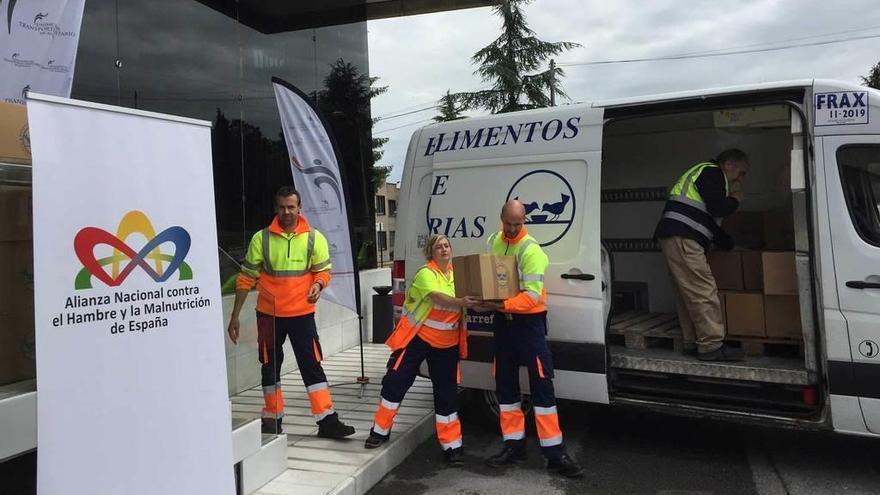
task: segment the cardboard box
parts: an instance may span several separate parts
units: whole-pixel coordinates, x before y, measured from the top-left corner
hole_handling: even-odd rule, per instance
[[[727,331],[728,335],[732,336],[765,337],[764,298],[763,294],[755,292],[727,292],[725,296]]]
[[[770,295],[798,295],[798,293],[795,253],[790,251],[783,252],[763,252],[762,256],[764,293]]]
[[[742,268],[742,259],[740,251],[711,251],[707,257],[712,272],[719,290],[744,290]]]
[[[0,266],[0,386],[35,377],[34,318],[33,264],[32,243],[28,241],[0,242],[0,258],[3,262]]]
[[[0,102],[0,161],[22,164],[31,164],[30,140],[28,127],[26,106],[17,104]]]
[[[743,251],[741,254],[742,258],[743,280],[744,291],[763,291],[763,261],[762,252],[758,251]]]
[[[503,300],[516,296],[519,292],[519,279],[515,257],[509,256],[471,255],[453,258],[456,297],[472,296],[485,300]]]
[[[765,323],[767,337],[786,338],[803,338],[803,333],[798,296],[788,295],[764,295],[764,301]]]
[[[0,241],[15,241],[32,239],[32,188],[28,186],[22,186],[0,185]]]
[[[764,249],[769,250],[794,250],[795,246],[795,239],[793,223],[793,215],[791,210],[775,210],[764,212]]]
[[[764,235],[764,217],[763,212],[737,212],[723,219],[722,223],[722,227],[733,239],[736,246],[747,249],[758,250],[763,249],[765,244]]]

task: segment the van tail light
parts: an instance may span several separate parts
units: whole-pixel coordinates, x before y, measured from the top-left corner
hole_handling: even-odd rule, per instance
[[[812,386],[802,388],[802,400],[805,405],[811,406],[815,406],[817,403],[817,393],[816,388]]]
[[[406,290],[405,271],[405,260],[396,260],[393,262],[391,275],[392,279],[392,302],[394,313],[394,324],[396,325],[402,313]]]

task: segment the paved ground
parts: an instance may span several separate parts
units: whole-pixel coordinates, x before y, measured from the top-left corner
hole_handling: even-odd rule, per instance
[[[439,448],[434,439],[427,440],[406,460],[371,490],[370,494],[526,494],[746,494],[774,495],[781,494],[857,494],[880,493],[880,440],[838,436],[832,434],[762,429],[714,421],[675,417],[645,412],[578,404],[562,403],[560,411],[569,451],[586,467],[584,480],[572,481],[550,476],[545,472],[538,448],[533,441],[529,449],[530,459],[524,466],[499,472],[483,465],[483,459],[499,449],[500,439],[465,409],[462,413],[467,466],[457,470],[446,469],[440,459]]]
[[[287,470],[257,491],[255,495],[319,495],[328,494],[359,495],[365,493],[430,435],[433,429],[433,398],[430,380],[418,377],[397,414],[394,430],[397,434],[384,447],[368,451],[362,446],[371,426],[389,353],[387,346],[374,344],[364,344],[365,373],[372,379],[363,391],[353,380],[360,374],[360,354],[358,348],[353,348],[326,358],[322,364],[330,384],[335,409],[344,422],[356,428],[356,434],[344,440],[329,440],[316,437],[317,429],[299,372],[295,370],[283,376],[281,381],[285,396],[284,430],[287,435]],[[231,398],[233,417],[248,418],[259,417],[263,404],[261,387],[256,387]]]

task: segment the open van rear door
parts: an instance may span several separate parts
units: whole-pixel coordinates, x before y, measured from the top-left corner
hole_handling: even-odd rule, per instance
[[[834,269],[839,306],[845,325],[846,335],[828,333],[829,348],[836,346],[834,340],[848,340],[849,361],[829,359],[829,378],[835,427],[854,432],[867,431],[880,434],[880,135],[847,135],[821,137]],[[864,415],[864,428],[858,421],[859,412]]]
[[[602,133],[602,110],[571,106],[531,112],[459,121],[434,130],[434,140],[426,144],[429,153],[441,148],[440,143],[459,142],[460,136],[483,136],[484,142],[495,146],[465,147],[433,153],[433,181],[426,220],[429,233],[443,233],[450,237],[454,255],[483,253],[490,234],[500,230],[500,209],[505,201],[518,198],[526,207],[526,229],[542,246],[551,261],[544,278],[548,296],[548,341],[554,360],[556,393],[557,397],[603,403],[608,403],[604,328],[603,279],[599,231],[600,169]],[[468,318],[470,356],[462,365],[462,386],[487,390],[494,389],[491,367],[493,353],[492,314],[470,314]],[[521,380],[525,393],[528,380]]]

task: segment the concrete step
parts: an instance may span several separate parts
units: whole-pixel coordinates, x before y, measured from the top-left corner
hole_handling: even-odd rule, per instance
[[[253,419],[239,419],[233,418],[232,423],[233,457],[233,462],[238,463],[249,456],[259,452],[261,445],[261,422],[259,418]]]
[[[260,447],[257,452],[249,456],[242,461],[242,491],[245,495],[253,493],[283,473],[287,470],[287,435],[262,435]]]

